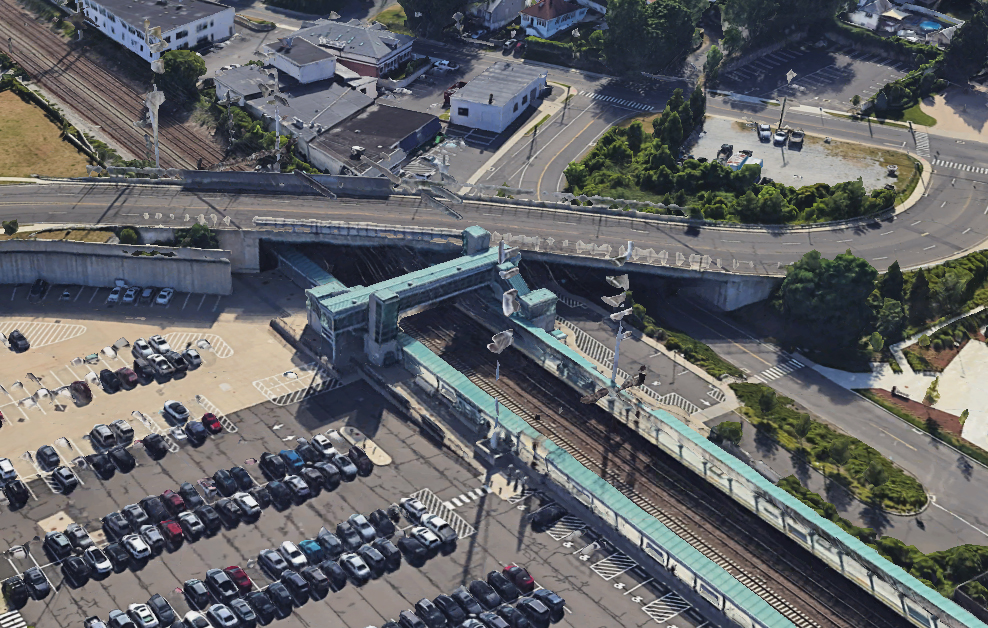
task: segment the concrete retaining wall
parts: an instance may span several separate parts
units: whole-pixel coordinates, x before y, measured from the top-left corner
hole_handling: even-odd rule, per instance
[[[120,278],[133,285],[172,287],[179,291],[226,295],[232,293],[232,277],[228,251],[188,249],[154,246],[140,246],[61,241],[27,240],[9,240],[0,242],[0,283],[31,283],[40,277],[54,284],[112,287],[115,279]],[[131,254],[136,251],[155,251],[172,255],[136,256]]]
[[[291,174],[252,172],[216,172],[187,170],[182,173],[184,188],[194,190],[208,190],[256,193],[278,193],[298,195],[317,195],[315,191],[295,175]],[[338,195],[359,197],[387,197],[394,193],[392,183],[383,177],[341,177],[330,175],[310,175],[317,181]]]

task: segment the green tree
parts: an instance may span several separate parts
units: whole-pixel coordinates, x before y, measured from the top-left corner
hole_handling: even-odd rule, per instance
[[[684,138],[684,131],[679,114],[673,110],[663,128],[663,140],[670,148],[673,153],[678,153]]]
[[[908,304],[909,318],[912,323],[916,325],[924,323],[930,316],[930,287],[928,278],[924,269],[920,269],[917,273],[911,286],[909,293]]]
[[[124,244],[133,245],[139,244],[139,236],[136,230],[129,227],[121,230],[119,237],[120,243]]]
[[[766,388],[759,398],[758,403],[763,417],[767,416],[770,413],[776,408],[778,402],[776,392],[770,388]]]
[[[969,411],[970,410],[966,409],[965,410],[964,409],[959,417],[959,422],[962,427],[963,427],[965,423],[969,416]]]
[[[867,304],[867,299],[873,288],[878,273],[867,261],[848,252],[836,256],[834,260],[827,260],[814,250],[804,255],[800,260],[789,266],[780,290],[783,312],[794,322],[807,325],[821,338],[826,338],[838,346],[855,345],[871,325],[873,314]]]
[[[988,23],[983,5],[978,5],[980,9],[956,31],[944,55],[943,67],[951,76],[966,79],[977,73],[985,64],[988,54]]]
[[[877,332],[873,332],[869,338],[869,343],[871,347],[874,352],[880,352],[884,347],[884,339],[880,333],[876,331]]]
[[[861,98],[860,95],[854,94],[856,95],[853,95],[850,102],[855,107],[859,106],[861,102]]]
[[[427,37],[436,36],[447,26],[454,24],[453,15],[458,12],[465,12],[466,6],[465,0],[399,0],[399,4],[404,10],[406,17],[406,23],[416,34]]]
[[[635,155],[640,152],[645,138],[645,134],[641,120],[635,120],[626,130],[626,139],[628,146]]]
[[[4,232],[7,236],[11,236],[17,233],[19,229],[18,219],[13,219],[8,221],[3,221],[1,224]]]
[[[881,335],[890,340],[895,341],[900,340],[905,321],[905,312],[900,302],[890,298],[885,298],[882,306],[877,315],[877,330]]]
[[[881,295],[885,298],[902,302],[903,294],[904,278],[899,265],[898,261],[894,261],[887,270],[882,280],[881,289]]]
[[[581,189],[586,183],[589,177],[589,173],[585,165],[581,162],[571,162],[564,171],[569,187],[574,191]]]
[[[933,301],[941,315],[946,314],[952,314],[958,312],[963,304],[966,291],[969,282],[973,276],[970,272],[961,268],[948,268],[933,290]]]
[[[743,427],[740,422],[724,421],[716,426],[715,430],[719,438],[732,443],[735,445],[739,445],[742,439],[743,433]]]
[[[695,20],[690,9],[679,0],[659,0],[649,3],[644,0],[616,0],[608,5],[608,29],[605,34],[604,51],[608,64],[620,72],[642,71],[659,72],[671,63],[692,45]]]
[[[802,413],[799,416],[793,424],[793,429],[799,444],[802,449],[804,440],[809,434],[813,426],[813,421],[808,414]]]
[[[872,459],[868,466],[864,471],[863,478],[865,482],[873,487],[877,488],[887,483],[888,479],[888,473],[884,465],[876,459]]]
[[[925,394],[924,399],[924,404],[931,406],[935,405],[940,400],[940,394],[938,389],[939,377],[936,377],[930,384]]]
[[[931,344],[931,340],[928,335],[924,334],[918,339],[918,345],[922,348],[928,348]]]
[[[195,94],[197,90],[196,86],[198,79],[206,73],[206,64],[202,57],[190,50],[172,50],[164,53],[161,57],[164,63],[164,73],[160,77],[166,90],[175,90],[190,95]]]
[[[706,75],[708,85],[716,85],[719,75],[720,65],[724,56],[720,49],[715,45],[708,51],[703,70]]]
[[[850,439],[845,437],[839,437],[832,441],[829,447],[828,452],[829,458],[837,468],[839,476],[842,472],[844,467],[850,459]]]
[[[732,25],[724,31],[724,35],[721,41],[721,43],[728,54],[733,54],[741,50],[741,49],[744,44],[744,39],[742,33],[737,27]]]
[[[187,229],[180,229],[176,231],[176,242],[179,247],[205,249],[215,249],[219,248],[217,235],[208,226],[198,223]]]

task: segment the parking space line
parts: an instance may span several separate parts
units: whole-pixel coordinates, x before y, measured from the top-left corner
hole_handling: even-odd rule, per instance
[[[95,288],[92,296],[90,297],[89,302],[91,304],[99,292],[99,288]]]
[[[199,306],[197,307],[197,311],[201,310],[201,308],[204,302],[207,295],[203,293]]]
[[[188,302],[192,295],[192,293],[189,293],[186,298],[185,302],[183,304],[182,309],[184,312],[185,307],[187,306]]]
[[[609,581],[621,574],[638,566],[634,560],[621,552],[617,552],[597,562],[590,566],[593,571],[602,577],[605,581]]]
[[[216,312],[219,307],[221,301],[222,295],[217,295],[216,301],[212,309],[213,312]]]

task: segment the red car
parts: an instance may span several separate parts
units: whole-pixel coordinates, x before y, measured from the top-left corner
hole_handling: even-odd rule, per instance
[[[236,584],[241,593],[247,593],[251,591],[253,587],[253,584],[250,578],[242,568],[238,566],[230,566],[223,570],[226,575]]]
[[[160,523],[160,531],[167,542],[173,545],[180,545],[184,540],[183,531],[179,523],[173,520],[167,520]]]
[[[166,509],[172,516],[176,516],[180,513],[186,510],[186,505],[184,500],[180,495],[169,489],[163,492],[160,497]]]
[[[121,384],[129,388],[132,388],[138,385],[138,378],[136,373],[133,369],[126,367],[116,370],[116,375]]]
[[[517,565],[512,564],[504,567],[502,573],[523,593],[531,593],[535,588],[535,582],[527,570]]]
[[[201,418],[201,423],[209,433],[214,435],[223,432],[223,427],[217,417],[211,413],[207,413]]]

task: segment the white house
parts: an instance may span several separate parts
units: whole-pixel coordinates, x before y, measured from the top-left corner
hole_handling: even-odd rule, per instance
[[[502,28],[516,18],[525,6],[525,0],[487,0],[482,2],[478,2],[470,6],[467,12],[472,16],[478,18],[482,25],[492,31]]]
[[[362,76],[380,77],[395,69],[411,60],[413,38],[404,35],[393,33],[379,23],[362,24],[356,19],[345,22],[321,19],[295,32],[291,37],[294,46],[299,46],[303,41],[316,48],[334,56],[337,65],[347,67]],[[286,40],[280,40],[276,43],[265,45],[266,50],[277,53]]]
[[[575,27],[586,15],[588,7],[563,0],[540,0],[535,4],[520,11],[521,23],[527,34],[546,39],[562,30]]]
[[[271,58],[271,65],[304,84],[333,77],[336,71],[336,57],[329,50],[313,44],[300,37],[291,37],[282,38],[275,44],[267,46],[275,53]]]
[[[450,123],[498,133],[503,131],[523,113],[527,107],[536,105],[547,85],[547,70],[537,67],[506,62],[497,62],[460,89],[450,99]]]
[[[88,21],[106,35],[150,63],[160,57],[160,53],[152,53],[145,39],[145,20],[149,21],[150,28],[160,27],[163,39],[167,46],[166,50],[187,49],[227,39],[234,34],[235,8],[210,0],[79,0],[79,5]]]

